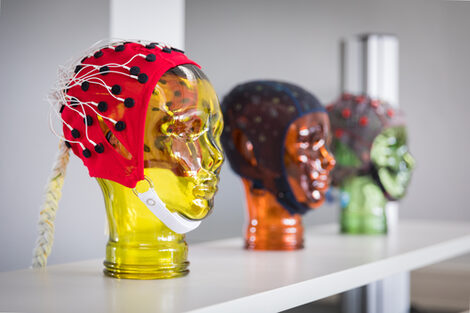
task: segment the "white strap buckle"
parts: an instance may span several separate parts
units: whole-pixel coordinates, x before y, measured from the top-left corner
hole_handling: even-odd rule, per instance
[[[131,189],[134,193],[146,206],[157,218],[169,228],[173,231],[177,233],[182,234],[186,233],[195,229],[201,224],[201,221],[191,220],[186,218],[175,212],[171,212],[167,209],[165,204],[161,200],[155,190],[153,184],[150,179],[146,176],[144,176],[146,181],[149,183],[149,189],[145,192],[139,194],[135,188]]]

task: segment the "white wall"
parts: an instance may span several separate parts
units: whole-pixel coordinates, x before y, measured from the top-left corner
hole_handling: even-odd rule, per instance
[[[184,13],[185,4],[184,0],[131,0],[110,0],[110,37],[115,38],[138,39],[163,42],[180,49],[184,49],[184,27],[185,11]]]
[[[107,1],[86,0],[82,1],[46,0],[38,1],[16,0],[3,0],[0,15],[0,103],[0,143],[2,150],[0,169],[0,198],[2,202],[0,206],[0,271],[29,267],[36,236],[36,225],[42,198],[42,193],[56,153],[58,140],[48,129],[48,104],[45,98],[57,77],[57,68],[98,40],[107,36],[109,31],[109,10]],[[56,225],[56,239],[50,263],[55,263],[88,258],[103,255],[105,240],[103,233],[105,221],[103,203],[97,183],[88,177],[86,170],[77,158],[72,157],[69,165]]]
[[[381,1],[370,0],[348,1],[265,0],[241,1],[193,0],[186,3],[186,53],[200,64],[214,85],[221,99],[236,84],[253,79],[281,79],[301,85],[316,94],[325,104],[335,100],[339,91],[339,38],[365,32],[380,32],[395,33],[400,41],[400,104],[407,114],[411,150],[418,163],[407,197],[401,203],[400,218],[420,218],[462,220],[470,220],[469,197],[470,193],[468,157],[470,153],[470,107],[468,90],[470,86],[470,2],[432,1],[425,0]],[[239,234],[243,220],[244,198],[239,180],[225,162],[220,187],[216,200],[216,210],[204,225],[191,236],[198,240],[208,238],[213,234],[220,236],[231,236]],[[305,216],[306,225],[337,221],[337,208],[325,206]]]

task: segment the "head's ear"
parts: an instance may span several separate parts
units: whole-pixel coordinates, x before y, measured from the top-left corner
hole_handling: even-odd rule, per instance
[[[255,167],[258,165],[254,152],[254,148],[252,143],[243,132],[239,129],[235,129],[232,133],[232,139],[235,146],[237,150],[245,161],[251,165],[251,166]]]

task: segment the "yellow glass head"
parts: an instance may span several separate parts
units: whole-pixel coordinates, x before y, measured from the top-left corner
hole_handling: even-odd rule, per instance
[[[205,218],[212,208],[214,195],[217,189],[218,177],[223,159],[223,155],[219,139],[223,126],[222,116],[217,97],[211,84],[199,68],[193,65],[183,65],[171,69],[162,76],[154,89],[149,102],[145,125],[144,144],[144,174],[151,180],[158,195],[170,211],[177,212],[193,220]],[[187,274],[187,246],[184,240],[184,235],[174,233],[153,214],[129,188],[113,181],[99,178],[98,181],[104,194],[107,211],[110,237],[108,242],[105,265],[105,273],[110,276],[124,278],[148,279],[177,277]],[[104,123],[100,121],[102,129],[111,145],[123,156],[127,158],[132,157],[124,146],[106,127]],[[136,186],[137,192],[144,192],[148,187],[147,182],[141,181]]]

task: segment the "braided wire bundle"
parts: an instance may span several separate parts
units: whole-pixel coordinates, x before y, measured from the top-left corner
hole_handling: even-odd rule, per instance
[[[66,168],[69,161],[69,150],[64,141],[60,141],[59,146],[59,151],[52,169],[52,172],[45,189],[45,198],[44,203],[41,209],[38,224],[38,236],[33,253],[32,268],[39,268],[47,266],[47,260],[52,248],[54,236],[54,224],[58,208],[58,204],[62,194],[62,188],[66,172]]]

